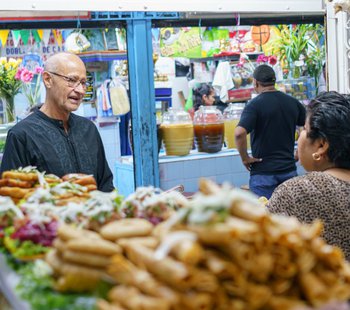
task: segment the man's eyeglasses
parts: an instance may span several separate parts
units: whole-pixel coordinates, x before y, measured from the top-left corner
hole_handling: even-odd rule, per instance
[[[76,88],[81,84],[83,89],[86,90],[88,85],[87,81],[85,80],[79,80],[74,78],[59,74],[55,72],[47,71],[50,73],[56,76],[60,77],[66,81],[68,86],[75,89]]]

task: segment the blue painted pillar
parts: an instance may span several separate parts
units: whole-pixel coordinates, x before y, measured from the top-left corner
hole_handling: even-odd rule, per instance
[[[129,84],[131,95],[131,108],[133,131],[132,129],[134,166],[135,187],[151,185],[159,187],[159,174],[158,161],[156,117],[155,103],[154,74],[152,50],[151,20],[146,19],[132,19],[127,21],[127,48],[128,54]]]

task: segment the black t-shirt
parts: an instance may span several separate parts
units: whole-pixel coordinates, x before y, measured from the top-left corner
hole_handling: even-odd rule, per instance
[[[245,128],[247,132],[251,134],[251,140],[252,156],[256,158],[262,158],[262,162],[256,163],[252,165],[251,174],[274,174],[285,173],[296,169],[294,157],[295,131],[297,126],[303,126],[305,122],[305,108],[299,101],[290,96],[278,91],[262,93],[248,103],[243,112],[238,126]]]
[[[87,119],[71,113],[68,121],[69,127],[68,133],[65,132],[62,121],[50,118],[39,110],[37,110],[14,126],[8,133],[5,148],[4,154],[1,165],[1,172],[30,165],[36,166],[39,171],[44,171],[48,174],[52,173],[60,177],[69,173],[83,173],[93,175],[97,181],[98,189],[102,191],[108,192],[113,190],[113,176],[105,158],[105,154],[101,138],[97,129],[93,122]]]

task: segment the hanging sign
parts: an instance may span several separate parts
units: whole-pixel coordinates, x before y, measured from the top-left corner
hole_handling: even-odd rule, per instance
[[[43,61],[47,60],[47,57],[53,54],[58,52],[65,51],[65,45],[59,46],[50,30],[48,30],[49,32],[44,31],[44,38],[46,32],[49,36],[46,44],[44,41],[36,42],[33,36],[30,36],[28,40],[28,44],[24,44],[22,40],[20,35],[20,31],[15,31],[13,30],[9,33],[6,44],[0,47],[0,57],[23,58],[26,54],[30,54],[35,53],[41,55]]]
[[[168,57],[181,57],[194,58],[201,57],[201,49],[200,28],[196,27],[189,28],[185,27],[181,28],[176,28],[169,27],[165,28],[161,28],[160,33],[160,46],[161,56]]]

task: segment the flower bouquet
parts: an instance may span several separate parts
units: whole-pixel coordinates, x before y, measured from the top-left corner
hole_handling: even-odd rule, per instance
[[[43,71],[43,67],[38,66],[33,70],[35,71],[31,71],[24,67],[20,67],[17,72],[14,78],[22,82],[22,87],[23,93],[26,97],[28,101],[29,105],[29,109],[30,108],[37,104],[40,97],[40,93],[41,75]]]
[[[0,98],[4,99],[6,106],[6,113],[7,121],[10,122],[14,121],[15,117],[14,108],[14,98],[16,94],[20,91],[22,84],[23,83],[15,78],[20,62],[21,64],[21,59],[17,59],[11,58],[7,59],[6,57],[0,57]]]
[[[262,54],[258,56],[256,61],[258,65],[263,64],[267,64],[271,66],[272,66],[276,65],[278,61],[277,57],[273,55],[269,56],[267,56],[263,54]]]

